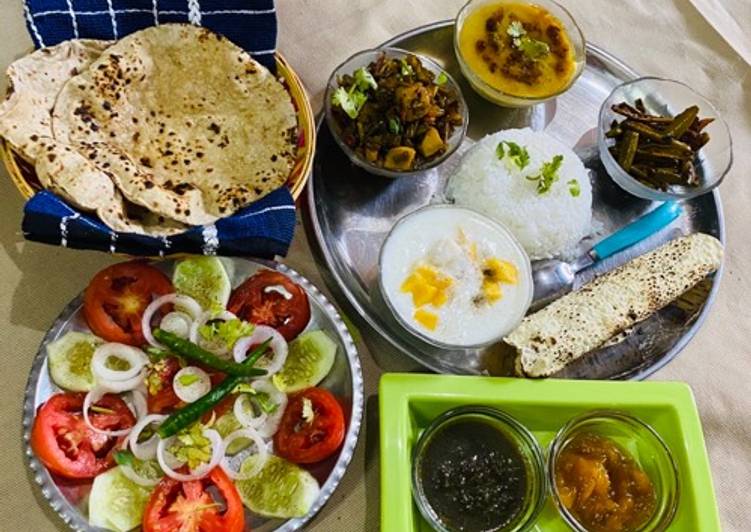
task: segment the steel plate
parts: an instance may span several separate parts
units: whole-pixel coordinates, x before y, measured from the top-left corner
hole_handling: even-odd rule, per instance
[[[418,340],[402,328],[387,311],[378,291],[378,254],[386,234],[399,218],[425,205],[442,201],[443,185],[465,150],[476,139],[499,129],[528,126],[548,133],[574,148],[590,170],[593,187],[593,220],[598,232],[579,244],[582,252],[596,240],[626,224],[653,207],[652,203],[629,195],[618,187],[607,175],[598,158],[595,132],[599,108],[614,87],[623,81],[637,77],[636,72],[597,46],[587,44],[587,61],[583,74],[571,89],[555,100],[526,109],[505,109],[490,104],[475,93],[462,76],[453,51],[453,21],[443,21],[413,30],[384,43],[427,55],[439,62],[459,81],[470,110],[468,138],[458,152],[439,167],[414,177],[392,180],[368,174],[353,165],[335,143],[324,121],[320,117],[317,152],[307,194],[307,223],[328,270],[325,276],[334,291],[343,294],[352,306],[395,352],[411,357],[425,367],[443,373],[500,375],[510,373],[509,357],[505,357],[502,344],[481,351],[449,351],[436,349]],[[556,375],[560,377],[595,379],[642,379],[669,362],[695,334],[708,313],[717,291],[720,271],[682,298],[594,352],[576,361]],[[724,242],[724,225],[719,194],[715,191],[684,203],[684,214],[670,226],[634,248],[614,256],[579,276],[578,285],[682,233],[703,232],[716,236]]]
[[[311,306],[311,320],[306,330],[321,329],[327,331],[338,345],[334,367],[320,386],[327,388],[341,400],[347,424],[344,444],[338,454],[307,469],[321,484],[320,495],[306,515],[300,518],[285,520],[260,518],[246,510],[247,530],[289,532],[300,529],[323,507],[338,485],[353,455],[357,442],[363,414],[363,379],[357,350],[345,325],[335,308],[316,287],[298,273],[284,265],[263,261],[254,262],[241,259],[221,259],[229,262],[233,271],[233,288],[260,268],[274,269],[283,273],[306,290]],[[87,330],[82,314],[82,294],[65,307],[45,336],[34,359],[25,394],[23,425],[27,459],[35,480],[52,508],[72,530],[88,532],[101,529],[89,526],[87,519],[87,506],[90,483],[74,484],[52,476],[36,457],[29,444],[31,427],[37,408],[59,389],[50,379],[47,367],[46,345],[71,330]],[[171,272],[173,260],[156,264],[167,273]]]

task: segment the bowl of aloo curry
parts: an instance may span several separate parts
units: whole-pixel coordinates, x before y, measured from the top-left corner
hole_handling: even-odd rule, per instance
[[[416,174],[434,168],[449,157],[460,145],[465,135],[469,119],[467,107],[458,84],[439,64],[427,57],[395,48],[385,47],[360,52],[345,60],[330,76],[325,95],[325,112],[327,124],[336,142],[354,164],[373,174],[393,178]]]
[[[564,92],[573,84],[582,72],[585,61],[585,41],[580,29],[567,10],[552,0],[538,0],[531,2],[516,0],[470,0],[459,12],[455,24],[454,48],[462,72],[476,92],[491,102],[508,107],[525,107],[551,99]]]

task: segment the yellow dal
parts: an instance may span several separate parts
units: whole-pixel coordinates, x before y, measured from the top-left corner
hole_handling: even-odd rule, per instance
[[[465,19],[460,30],[459,45],[461,53],[468,67],[486,83],[495,89],[514,96],[536,98],[548,96],[559,92],[566,88],[576,71],[575,53],[569,37],[560,21],[546,10],[538,6],[518,3],[499,2],[482,6],[469,13]],[[541,74],[530,83],[517,80],[504,73],[502,65],[519,66],[512,56],[515,49],[510,43],[511,39],[505,31],[513,20],[519,20],[527,27],[536,27],[540,29],[528,30],[528,37],[547,43],[552,52],[534,61]],[[488,42],[488,33],[486,29],[486,21],[495,15],[501,9],[503,17],[496,30],[503,38],[504,43],[497,52],[488,45],[482,53],[477,47],[478,40]],[[545,33],[549,27],[557,28],[560,32],[558,45]],[[496,71],[491,71],[491,61],[497,65]]]

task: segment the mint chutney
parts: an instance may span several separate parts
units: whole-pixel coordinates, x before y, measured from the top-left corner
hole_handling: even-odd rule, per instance
[[[465,532],[502,530],[515,522],[524,507],[529,481],[524,459],[516,443],[501,430],[489,422],[473,418],[445,424],[433,434],[423,449],[417,474],[420,478],[425,499],[448,530]]]

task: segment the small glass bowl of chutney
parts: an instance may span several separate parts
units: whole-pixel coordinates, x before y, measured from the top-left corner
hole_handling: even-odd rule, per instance
[[[503,107],[528,107],[559,96],[574,84],[583,71],[586,54],[585,40],[579,26],[564,7],[552,0],[469,0],[460,11],[455,21],[454,32],[454,50],[462,72],[474,90],[485,99]]]
[[[435,419],[420,437],[413,451],[412,486],[413,498],[423,517],[434,530],[441,532],[504,531],[522,531],[531,529],[544,504],[547,488],[543,453],[534,436],[522,425],[508,414],[492,408],[479,406],[466,406],[448,411]]]
[[[556,505],[562,518],[573,530],[581,532],[610,532],[661,531],[667,528],[675,515],[679,498],[679,482],[678,471],[669,448],[656,431],[644,422],[626,413],[604,410],[588,412],[572,419],[560,429],[550,446],[548,456],[548,482]]]

